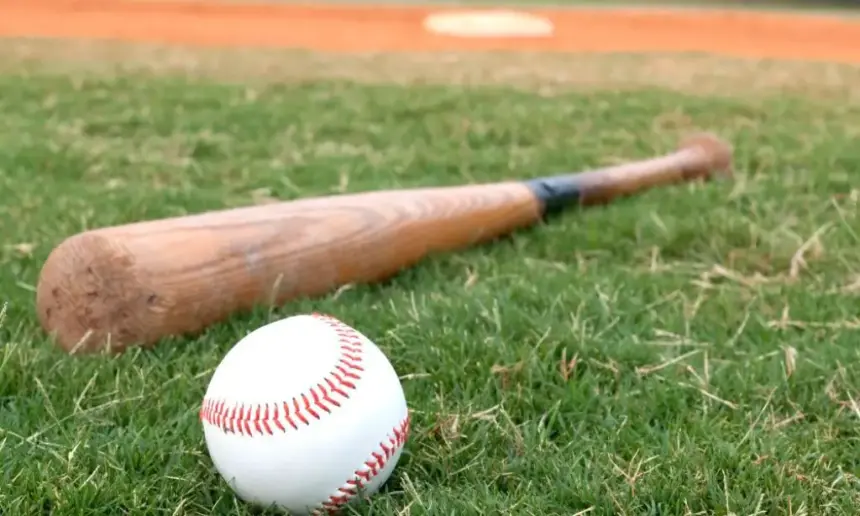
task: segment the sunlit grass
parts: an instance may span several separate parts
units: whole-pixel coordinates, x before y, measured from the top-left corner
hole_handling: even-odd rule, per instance
[[[147,73],[65,74],[10,69],[0,80],[0,183],[1,203],[0,294],[9,305],[0,330],[0,510],[5,514],[157,513],[162,514],[250,514],[218,478],[205,451],[197,410],[211,372],[236,339],[273,317],[315,310],[333,314],[375,339],[402,375],[415,426],[405,454],[392,480],[364,514],[713,514],[853,514],[858,500],[857,359],[860,232],[856,175],[859,107],[836,100],[805,100],[799,95],[709,98],[645,84],[630,91],[559,88],[371,85],[339,81],[253,81],[231,84]],[[353,287],[334,296],[238,316],[194,339],[171,339],[151,351],[134,351],[120,357],[67,357],[44,339],[33,312],[33,290],[43,258],[63,237],[86,228],[270,200],[393,187],[524,178],[653,156],[671,150],[680,136],[697,129],[713,130],[736,146],[736,181],[661,189],[604,207],[572,213],[503,242],[431,259],[384,285]]]

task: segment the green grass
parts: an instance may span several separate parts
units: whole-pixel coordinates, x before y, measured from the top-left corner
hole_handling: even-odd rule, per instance
[[[242,84],[147,74],[63,74],[12,71],[0,77],[0,229],[0,293],[8,304],[0,333],[0,514],[251,514],[218,477],[207,456],[197,411],[209,377],[225,352],[244,334],[274,317],[315,310],[333,314],[375,339],[401,374],[415,425],[405,454],[387,487],[357,514],[722,515],[854,514],[860,501],[860,458],[858,355],[860,284],[857,166],[860,106],[786,95],[740,98],[694,96],[664,89],[529,92],[502,87],[370,85],[334,81]],[[194,339],[173,339],[150,351],[133,351],[117,358],[65,356],[41,335],[33,310],[33,292],[42,260],[63,237],[86,228],[251,203],[263,197],[291,198],[336,192],[530,177],[650,156],[671,150],[680,136],[695,129],[712,129],[736,145],[736,181],[660,189],[604,207],[569,213],[551,223],[492,245],[430,259],[384,285],[358,286],[331,297],[240,315]]]

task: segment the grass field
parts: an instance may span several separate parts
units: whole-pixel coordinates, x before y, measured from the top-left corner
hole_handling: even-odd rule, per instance
[[[370,58],[361,61],[284,53],[206,53],[78,44],[20,43],[2,50],[0,149],[0,228],[0,292],[7,303],[0,333],[0,513],[5,515],[162,514],[250,514],[219,479],[207,457],[197,413],[209,377],[223,354],[249,330],[275,317],[314,310],[331,313],[366,333],[384,349],[403,378],[415,429],[399,467],[383,492],[356,514],[717,515],[855,514],[860,500],[860,389],[858,355],[860,284],[857,166],[860,161],[860,69],[835,66],[744,62],[701,57],[506,57]],[[493,245],[434,258],[385,285],[353,287],[333,296],[240,316],[193,339],[167,341],[153,351],[70,359],[44,339],[33,313],[33,292],[41,262],[62,237],[85,228],[223,207],[336,192],[531,177],[651,156],[671,150],[680,136],[697,129],[714,130],[736,147],[736,181],[658,190],[605,207],[570,213],[552,223]]]

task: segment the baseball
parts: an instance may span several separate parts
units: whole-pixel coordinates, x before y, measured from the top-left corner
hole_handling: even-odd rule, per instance
[[[239,341],[224,357],[211,378],[200,411],[206,445],[215,468],[242,500],[267,507],[276,507],[295,515],[332,513],[361,496],[371,496],[390,477],[400,457],[409,432],[409,417],[403,389],[392,365],[380,349],[360,332],[330,316],[315,314],[288,317],[258,328]]]

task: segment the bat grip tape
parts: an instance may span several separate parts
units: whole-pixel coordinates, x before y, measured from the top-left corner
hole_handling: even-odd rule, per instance
[[[580,187],[574,179],[560,175],[529,180],[524,182],[541,204],[543,208],[543,216],[546,217],[556,215],[571,205],[579,202],[582,192]]]

